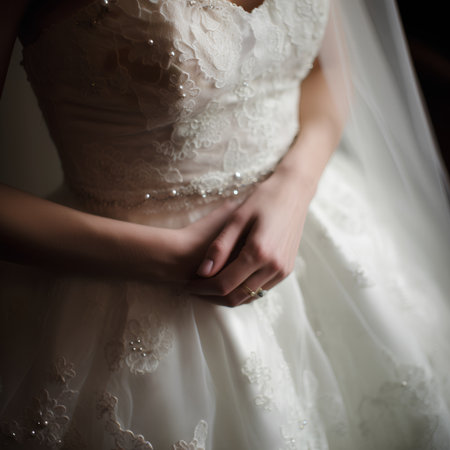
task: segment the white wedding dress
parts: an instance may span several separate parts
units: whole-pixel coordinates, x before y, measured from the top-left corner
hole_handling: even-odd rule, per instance
[[[41,274],[34,269],[3,264],[2,274],[1,448],[48,449],[161,449],[257,450],[299,449],[386,450],[445,449],[450,447],[450,316],[448,302],[417,261],[403,261],[385,223],[378,218],[364,192],[362,176],[343,148],[338,150],[326,170],[307,218],[296,271],[261,299],[233,309],[210,304],[163,284]],[[50,27],[24,51],[24,64],[59,152],[69,192],[63,202],[93,213],[135,222],[173,228],[186,225],[208,213],[229,196],[244,200],[256,182],[268,177],[298,132],[299,81],[306,76],[318,51],[327,22],[328,0],[267,0],[250,13],[226,0],[95,0],[69,18]]]

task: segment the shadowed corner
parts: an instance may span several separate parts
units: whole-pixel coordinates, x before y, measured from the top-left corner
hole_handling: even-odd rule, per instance
[[[447,17],[444,13],[444,4],[437,0],[433,0],[424,8],[422,3],[405,0],[397,0],[398,7],[400,12],[414,65],[437,140],[443,159],[448,171],[450,171],[450,129],[448,125],[448,118],[450,114],[450,68],[448,31],[447,24]]]

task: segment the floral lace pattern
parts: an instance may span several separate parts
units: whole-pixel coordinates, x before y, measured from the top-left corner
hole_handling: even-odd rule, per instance
[[[71,400],[77,393],[69,388],[70,381],[76,376],[73,365],[69,363],[61,356],[55,363],[52,371],[50,377],[51,382],[48,389],[43,389],[37,396],[33,398],[32,404],[26,413],[24,418],[19,421],[13,421],[1,424],[2,442],[2,448],[13,448],[24,445],[32,445],[37,442],[40,445],[53,450],[60,449],[63,443],[63,438],[70,420],[68,413],[68,407]]]
[[[252,352],[246,360],[242,368],[242,372],[250,383],[255,387],[256,395],[254,399],[255,405],[268,413],[278,410],[285,419],[279,425],[280,441],[282,445],[278,450],[295,450],[301,448],[307,448],[319,450],[325,448],[326,444],[320,432],[311,421],[317,417],[314,404],[308,405],[308,401],[304,401],[305,405],[309,406],[307,411],[300,409],[296,400],[297,394],[291,389],[287,388],[285,401],[281,400],[280,391],[284,387],[293,386],[289,369],[284,361],[280,361],[277,368],[266,366],[256,352]],[[304,382],[313,396],[317,390],[317,381],[311,372],[305,371]]]
[[[109,393],[104,391],[99,397],[97,404],[97,418],[105,420],[105,428],[109,435],[113,438],[115,446],[113,450],[153,450],[154,448],[150,442],[145,439],[142,435],[137,435],[130,430],[123,428],[119,422],[116,414],[116,410],[118,399]],[[205,443],[207,436],[208,426],[204,420],[200,420],[195,429],[193,439],[188,443],[182,439],[171,446],[173,450],[205,450]]]
[[[327,19],[328,0],[269,0],[250,14],[226,0],[125,0],[103,1],[98,0],[81,9],[70,19],[55,25],[41,35],[39,39],[24,50],[24,64],[60,153],[67,184],[93,208],[169,210],[209,201],[209,197],[232,196],[271,173],[292,142],[298,130],[298,107],[299,83],[309,70],[319,47]]]
[[[409,366],[399,366],[398,371],[398,380],[384,383],[374,397],[370,397],[362,400],[359,410],[361,419],[360,428],[363,435],[370,443],[373,429],[381,429],[373,425],[374,418],[382,422],[387,436],[395,436],[396,417],[403,417],[407,416],[409,420],[404,425],[408,427],[403,434],[404,442],[397,448],[430,448],[433,436],[439,425],[439,417],[438,410],[439,400],[434,396],[430,388],[432,381],[421,368]],[[374,409],[380,412],[374,415]],[[371,416],[370,421],[364,419]]]
[[[112,341],[107,344],[105,348],[105,356],[109,367],[111,371],[115,371],[123,367],[124,362],[132,374],[140,374],[151,373],[156,370],[161,360],[170,352],[173,342],[173,335],[168,325],[164,323],[156,314],[151,313],[140,320],[132,319],[128,321],[125,332],[124,339],[120,341]]]

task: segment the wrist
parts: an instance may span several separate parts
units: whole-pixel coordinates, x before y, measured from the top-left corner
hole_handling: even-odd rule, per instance
[[[175,230],[147,226],[138,224],[117,221],[107,238],[111,248],[118,257],[121,272],[133,277],[158,280],[164,281],[170,278],[171,268],[176,266],[178,259],[178,235]]]
[[[313,170],[309,170],[309,166],[306,164],[292,162],[293,157],[288,159],[283,159],[278,165],[274,174],[275,177],[280,179],[285,184],[294,186],[297,192],[302,192],[302,197],[311,200],[315,194],[320,177],[320,174],[315,173]]]

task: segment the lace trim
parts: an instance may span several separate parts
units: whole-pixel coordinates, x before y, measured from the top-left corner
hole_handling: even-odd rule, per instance
[[[113,437],[115,445],[115,450],[153,450],[152,444],[141,435],[137,435],[130,430],[123,428],[118,420],[116,410],[119,399],[107,392],[103,392],[99,397],[97,404],[97,418],[105,420],[105,428],[109,435]],[[188,443],[182,439],[171,446],[173,450],[205,450],[205,444],[207,436],[208,426],[206,421],[200,420],[195,429],[193,439]]]
[[[70,419],[68,413],[68,405],[77,392],[69,389],[69,383],[76,375],[73,364],[68,363],[63,356],[57,359],[49,378],[53,381],[48,389],[44,389],[34,398],[31,406],[21,421],[11,421],[0,425],[3,445],[7,448],[22,445],[33,445],[33,443],[37,443],[53,450],[59,449],[63,444],[63,437],[67,430]]]

